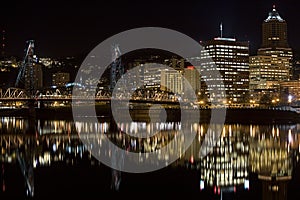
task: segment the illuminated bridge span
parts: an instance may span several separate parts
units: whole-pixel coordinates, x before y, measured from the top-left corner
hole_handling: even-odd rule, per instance
[[[55,88],[44,89],[43,91],[37,91],[33,97],[29,97],[24,89],[17,88],[13,88],[3,89],[0,88],[0,108],[5,106],[6,103],[11,105],[17,102],[23,102],[23,104],[29,101],[44,102],[49,102],[51,107],[53,102],[64,102],[69,105],[74,99],[79,105],[83,105],[86,103],[92,103],[93,101],[110,103],[112,100],[117,101],[134,103],[167,104],[174,105],[178,105],[179,102],[196,108],[199,106],[202,108],[217,108],[221,107],[234,108],[253,108],[260,109],[260,108],[272,110],[286,111],[290,111],[300,113],[300,108],[292,105],[286,106],[268,106],[270,107],[262,106],[254,107],[248,104],[226,105],[214,105],[204,104],[196,101],[192,102],[187,99],[183,99],[178,95],[172,93],[152,91],[138,91],[133,94],[129,94],[112,98],[109,92],[104,90],[100,90],[94,93],[90,92],[80,92],[81,95],[74,96],[68,91],[64,88],[59,89]]]
[[[153,103],[157,102],[162,103],[178,103],[180,97],[172,94],[165,93],[161,93],[145,94],[137,93],[131,97],[127,96],[113,97],[113,98],[107,93],[102,91],[98,91],[94,96],[88,94],[80,96],[73,96],[69,94],[58,89],[45,90],[44,92],[37,92],[33,98],[29,97],[24,89],[16,88],[9,88],[5,90],[0,89],[0,101],[27,101],[31,100],[42,101],[70,101],[74,100],[83,101],[93,101],[91,100],[100,101],[108,101],[115,100],[126,101],[146,103],[148,102]]]

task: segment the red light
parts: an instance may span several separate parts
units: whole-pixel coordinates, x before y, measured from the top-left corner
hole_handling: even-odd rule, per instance
[[[194,66],[188,66],[187,69],[189,69],[193,70],[194,68]]]
[[[216,186],[214,186],[214,193],[216,193]]]
[[[190,159],[191,164],[195,163],[194,162],[194,159],[192,155]]]
[[[234,186],[234,194],[236,191],[236,186]]]
[[[218,187],[218,194],[220,194],[220,187]]]

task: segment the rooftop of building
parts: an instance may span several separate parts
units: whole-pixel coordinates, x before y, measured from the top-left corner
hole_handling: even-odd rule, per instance
[[[273,5],[273,8],[271,12],[269,12],[269,14],[267,18],[268,19],[263,20],[266,22],[272,21],[277,20],[275,21],[283,22],[285,21],[279,14],[275,7],[275,5]]]

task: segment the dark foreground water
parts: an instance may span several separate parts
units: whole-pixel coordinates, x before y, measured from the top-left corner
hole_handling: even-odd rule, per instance
[[[85,121],[75,123],[71,120],[31,120],[23,118],[9,117],[1,117],[0,122],[0,134],[1,150],[0,195],[1,199],[9,199],[13,197],[18,199],[33,198],[37,199],[54,198],[83,198],[104,199],[108,193],[111,197],[130,198],[175,198],[179,195],[189,197],[194,196],[199,199],[294,199],[295,195],[300,195],[300,170],[298,165],[299,155],[299,132],[300,124],[275,124],[269,125],[241,124],[225,124],[224,126],[203,124],[190,124],[189,130],[194,130],[196,134],[191,145],[187,148],[184,142],[187,136],[177,136],[183,125],[178,122],[158,123],[134,122],[118,124],[122,131],[115,127],[110,121],[104,120],[91,124]],[[78,133],[82,134],[83,132],[88,133],[93,145],[101,145],[103,138],[98,136],[106,135],[113,143],[126,151],[136,153],[159,152],[160,148],[166,147],[167,151],[163,153],[157,153],[157,161],[167,163],[177,150],[188,149],[172,164],[155,171],[144,173],[131,173],[114,170],[96,159],[91,153],[92,148],[82,141]],[[126,135],[127,131],[138,135],[141,131],[149,132],[157,130],[157,134],[145,139]],[[102,149],[100,154],[112,155],[110,149]],[[207,155],[201,157],[202,149],[210,149]],[[142,157],[137,163],[144,164],[146,157]],[[175,141],[175,146],[168,145],[171,141]],[[210,127],[216,127],[210,131]],[[220,135],[214,132],[220,131]],[[203,144],[209,145],[203,148]]]

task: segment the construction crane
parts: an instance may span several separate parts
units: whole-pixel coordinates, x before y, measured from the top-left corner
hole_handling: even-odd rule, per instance
[[[34,40],[29,40],[27,41],[26,42],[25,55],[21,66],[15,83],[15,87],[24,88],[25,90],[31,98],[34,95],[35,91],[35,85],[34,66],[34,62],[36,62],[36,60],[34,58]]]
[[[114,89],[116,85],[118,80],[120,79],[124,72],[124,70],[121,63],[121,52],[118,45],[112,45],[111,52],[112,50],[112,61],[110,73],[110,91],[112,92]]]

